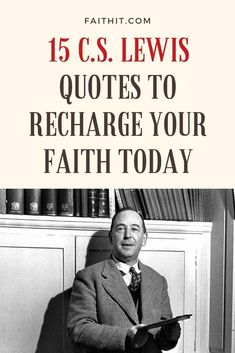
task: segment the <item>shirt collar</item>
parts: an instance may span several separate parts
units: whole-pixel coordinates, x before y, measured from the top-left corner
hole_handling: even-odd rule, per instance
[[[130,267],[134,267],[134,268],[138,274],[139,273],[141,272],[138,265],[138,261],[133,265],[131,266],[118,260],[113,254],[112,257],[118,269],[126,274],[128,274],[130,269]]]

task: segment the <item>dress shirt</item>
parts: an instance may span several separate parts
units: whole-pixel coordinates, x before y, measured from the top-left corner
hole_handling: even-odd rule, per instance
[[[121,262],[116,258],[112,254],[112,258],[113,258],[116,265],[119,271],[122,271],[120,272],[124,273],[123,278],[127,286],[129,286],[131,283],[132,274],[129,271],[131,267],[135,267],[134,268],[137,273],[139,273],[141,272],[138,265],[138,261],[133,265],[131,266],[125,263]]]

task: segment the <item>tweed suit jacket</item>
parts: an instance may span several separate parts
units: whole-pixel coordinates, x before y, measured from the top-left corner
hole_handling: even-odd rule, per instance
[[[81,270],[77,273],[75,278],[71,297],[67,328],[72,340],[78,348],[78,352],[125,352],[126,348],[126,337],[128,328],[140,323],[136,309],[131,294],[113,260],[109,259]],[[167,290],[167,284],[165,278],[151,268],[139,262],[141,273],[141,283],[140,292],[142,319],[142,323],[149,324],[161,320],[161,318],[170,318],[172,315],[169,298]],[[143,347],[134,351],[146,353],[160,353],[161,349],[168,350],[175,346],[177,342],[169,342],[163,337],[158,329],[151,330],[147,341]]]

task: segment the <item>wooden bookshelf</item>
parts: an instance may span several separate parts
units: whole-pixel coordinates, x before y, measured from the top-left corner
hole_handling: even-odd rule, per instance
[[[179,221],[211,221],[211,189],[0,189],[0,214],[42,215],[76,217],[107,218],[112,217],[116,210],[125,207],[130,207],[142,214],[145,219]]]

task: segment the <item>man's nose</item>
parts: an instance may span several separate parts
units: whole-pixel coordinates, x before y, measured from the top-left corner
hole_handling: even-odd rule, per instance
[[[131,237],[131,233],[130,228],[126,227],[128,228],[125,229],[124,238],[130,238]]]

